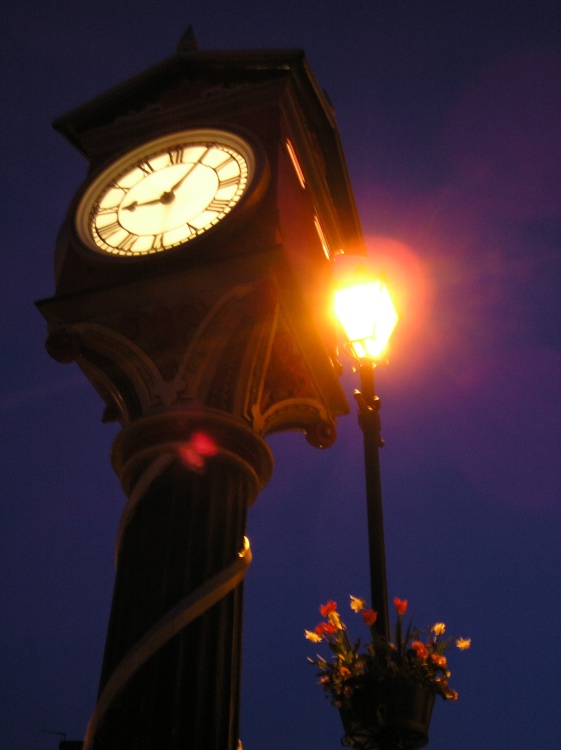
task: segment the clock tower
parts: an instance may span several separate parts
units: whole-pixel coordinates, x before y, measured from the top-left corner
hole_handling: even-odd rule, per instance
[[[86,747],[98,750],[235,750],[238,744],[243,578],[252,555],[245,534],[247,511],[270,476],[274,460],[264,438],[275,431],[300,430],[314,447],[328,448],[335,440],[335,419],[349,410],[338,379],[334,324],[331,317],[331,258],[338,252],[362,253],[362,236],[332,107],[316,82],[302,51],[200,51],[189,29],[172,57],[55,121],[55,126],[86,158],[90,167],[61,227],[55,253],[55,296],[37,303],[49,327],[47,350],[58,362],[76,362],[102,399],[104,420],[118,421],[122,428],[113,445],[111,459],[127,497],[117,535],[117,571],[99,692],[86,737]]]

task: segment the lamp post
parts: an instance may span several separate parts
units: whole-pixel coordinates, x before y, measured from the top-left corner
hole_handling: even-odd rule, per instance
[[[380,409],[381,403],[375,391],[375,367],[383,362],[382,358],[388,342],[398,320],[398,316],[387,288],[383,282],[359,278],[358,283],[336,290],[334,303],[335,313],[341,324],[347,339],[346,351],[354,358],[360,376],[361,390],[355,390],[354,396],[358,406],[358,420],[364,436],[364,451],[371,590],[371,607],[379,613],[375,625],[379,634],[385,638],[389,639],[389,626],[382,495],[379,450],[384,444],[381,435]]]

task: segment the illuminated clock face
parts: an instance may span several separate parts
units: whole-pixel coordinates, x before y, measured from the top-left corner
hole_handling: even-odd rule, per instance
[[[103,254],[132,257],[149,255],[169,250],[198,238],[224,219],[239,202],[249,188],[255,172],[254,152],[246,141],[231,133],[214,130],[192,130],[178,133],[150,142],[122,157],[95,179],[82,198],[76,217],[76,226],[79,237],[92,249]]]

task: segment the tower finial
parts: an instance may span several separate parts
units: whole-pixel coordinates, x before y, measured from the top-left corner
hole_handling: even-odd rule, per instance
[[[190,24],[187,30],[178,43],[177,52],[193,52],[198,51],[199,47],[192,27]]]

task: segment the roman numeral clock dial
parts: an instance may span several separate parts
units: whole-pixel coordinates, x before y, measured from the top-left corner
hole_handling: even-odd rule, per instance
[[[254,181],[256,170],[255,152],[246,140],[226,131],[210,130],[192,130],[173,134],[150,142],[118,159],[89,185],[81,199],[76,215],[76,229],[79,237],[89,248],[104,255],[133,257],[155,254],[183,245],[203,235],[221,221],[238,205]]]

